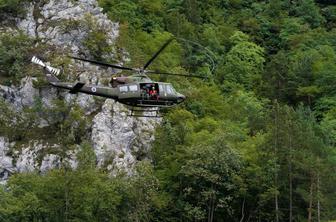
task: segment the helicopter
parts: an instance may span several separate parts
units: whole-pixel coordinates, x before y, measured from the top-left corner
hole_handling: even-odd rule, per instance
[[[163,82],[156,82],[149,78],[147,74],[171,75],[198,78],[204,78],[203,76],[197,75],[191,75],[147,70],[148,67],[168,45],[172,42],[173,38],[171,38],[151,57],[143,67],[139,68],[132,68],[118,65],[110,64],[98,61],[73,56],[69,56],[70,58],[84,62],[88,62],[95,65],[114,68],[116,69],[133,71],[131,72],[135,73],[129,76],[112,77],[110,82],[112,87],[106,86],[87,84],[79,81],[75,83],[62,82],[56,77],[62,70],[49,66],[40,59],[35,56],[32,57],[31,62],[38,65],[42,66],[45,72],[46,78],[50,85],[54,87],[69,90],[69,93],[73,94],[82,93],[113,99],[132,108],[130,116],[151,117],[160,117],[158,115],[160,108],[168,108],[174,106],[183,102],[187,98],[183,95],[175,90],[171,83]],[[152,109],[148,112],[155,112],[155,116],[134,115],[134,111],[148,111],[148,108],[153,108],[153,107],[158,109]]]

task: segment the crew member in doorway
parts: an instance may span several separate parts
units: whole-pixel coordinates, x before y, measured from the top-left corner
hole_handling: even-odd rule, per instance
[[[158,99],[157,91],[153,85],[151,89],[149,92],[151,98],[154,99]]]

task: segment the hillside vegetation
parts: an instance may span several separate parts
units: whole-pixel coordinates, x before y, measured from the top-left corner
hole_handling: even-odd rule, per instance
[[[120,36],[115,47],[126,49],[130,59],[128,66],[142,66],[163,43],[172,37],[177,38],[157,59],[149,68],[181,73],[196,73],[206,76],[206,80],[161,76],[153,76],[153,79],[172,82],[176,89],[187,96],[187,102],[170,110],[163,118],[163,123],[157,129],[150,156],[139,161],[132,176],[120,175],[110,178],[107,172],[95,168],[95,156],[88,142],[80,138],[83,134],[81,109],[73,109],[69,114],[61,100],[58,111],[72,118],[57,122],[59,136],[68,136],[61,143],[65,150],[79,143],[83,149],[78,154],[79,166],[75,171],[66,165],[42,175],[36,173],[18,174],[11,177],[7,185],[0,189],[0,221],[241,221],[328,221],[336,219],[336,102],[336,6],[333,1],[295,0],[210,0],[206,1],[190,0],[99,0],[100,5],[111,20],[120,22]],[[8,66],[14,60],[7,47],[20,41],[25,36],[18,36],[11,41],[0,44],[0,62],[0,73],[6,73],[5,81],[17,82],[24,62],[19,59],[15,60],[16,66]],[[93,34],[85,43],[96,59],[101,59],[103,36]],[[33,109],[25,111],[27,117],[21,115],[22,125],[12,126],[2,130],[9,136],[28,137],[13,129],[23,127],[34,113],[43,112],[41,108],[37,111]],[[16,10],[5,0],[0,0],[0,10],[16,14],[24,13]],[[30,41],[26,39],[27,45],[21,45],[19,49],[26,53]],[[67,131],[74,121],[78,127],[72,132]],[[5,124],[9,117],[0,119],[0,124]],[[207,48],[198,47],[190,42],[197,43]],[[8,112],[2,104],[0,110]]]

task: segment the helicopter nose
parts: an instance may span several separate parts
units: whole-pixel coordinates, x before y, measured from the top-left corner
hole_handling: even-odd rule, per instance
[[[184,95],[180,94],[179,95],[177,101],[179,103],[183,102],[186,98]]]

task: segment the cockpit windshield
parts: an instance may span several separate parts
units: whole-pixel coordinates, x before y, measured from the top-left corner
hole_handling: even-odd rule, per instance
[[[176,94],[176,92],[172,85],[168,84],[166,86],[166,90],[168,94]]]

